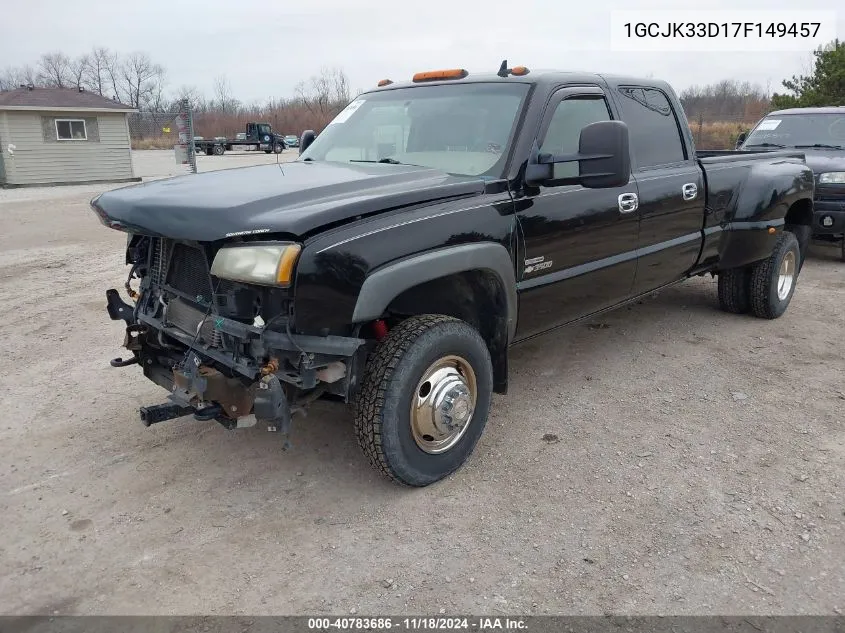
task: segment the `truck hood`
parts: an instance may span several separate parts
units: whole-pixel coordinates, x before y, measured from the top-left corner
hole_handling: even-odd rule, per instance
[[[816,175],[826,172],[839,171],[845,171],[845,150],[822,150],[802,149],[805,153],[806,159],[806,163],[813,171]]]
[[[302,237],[321,227],[406,206],[451,198],[478,195],[484,191],[485,181],[480,178],[453,176],[439,170],[403,165],[296,161],[289,163],[232,169],[177,177],[109,191],[92,200],[92,206],[105,225],[133,232],[185,240],[214,241],[240,235],[271,233],[281,233]]]

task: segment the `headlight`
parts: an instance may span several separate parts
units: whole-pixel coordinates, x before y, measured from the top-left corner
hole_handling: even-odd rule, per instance
[[[845,184],[845,172],[828,172],[820,174],[819,179],[819,184]]]
[[[293,269],[301,249],[300,244],[288,243],[275,243],[271,244],[241,245],[223,247],[216,253],[211,269],[211,274],[223,279],[263,285],[288,286],[292,280]]]

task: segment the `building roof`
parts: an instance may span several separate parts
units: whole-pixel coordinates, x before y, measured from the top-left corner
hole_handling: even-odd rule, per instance
[[[34,88],[23,87],[6,91],[0,91],[0,110],[37,110],[134,112],[134,108],[91,92],[65,88]]]

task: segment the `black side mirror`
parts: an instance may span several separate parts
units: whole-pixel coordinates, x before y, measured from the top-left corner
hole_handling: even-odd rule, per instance
[[[608,188],[624,186],[629,182],[631,169],[629,147],[629,132],[626,124],[621,121],[601,121],[586,126],[581,130],[578,154],[558,155],[539,153],[535,145],[527,166],[525,178],[529,184],[537,184],[553,179],[553,164],[578,161],[579,165],[579,175],[576,181],[586,188]]]
[[[316,137],[316,133],[312,130],[307,130],[302,133],[300,140],[299,154],[301,154],[312,144]]]
[[[739,149],[740,147],[748,137],[748,132],[741,132],[737,138],[735,145],[735,149]]]
[[[588,158],[579,160],[579,175],[582,186],[589,188],[608,188],[624,186],[629,182],[631,171],[629,144],[629,129],[623,121],[603,121],[591,124],[582,129],[579,144],[579,154]]]

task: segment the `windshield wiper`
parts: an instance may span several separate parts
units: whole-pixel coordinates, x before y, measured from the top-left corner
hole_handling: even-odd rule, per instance
[[[749,144],[745,145],[745,148],[754,147],[768,147],[785,148],[786,146],[781,144],[765,142],[761,143]]]
[[[405,165],[409,165],[390,157],[386,157],[378,160],[351,160],[348,162],[361,163],[380,163],[384,164]]]
[[[820,143],[815,143],[817,144],[797,145],[795,147],[796,149],[807,148],[812,148],[833,149],[840,150],[845,149],[840,145],[836,145]]]

